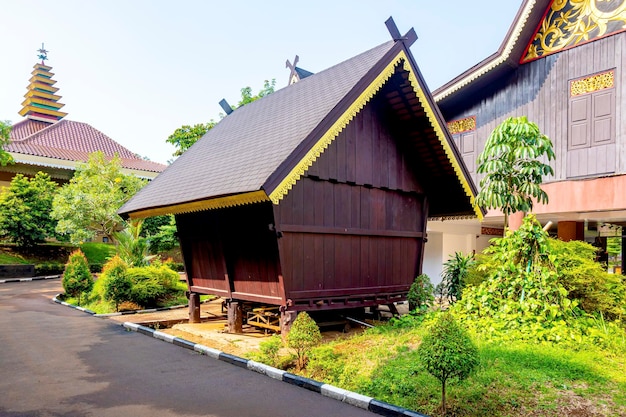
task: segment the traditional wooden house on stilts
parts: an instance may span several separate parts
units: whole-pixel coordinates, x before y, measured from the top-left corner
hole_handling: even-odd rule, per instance
[[[391,19],[386,23],[394,39],[330,68],[308,77],[231,113],[119,210],[122,215],[136,218],[175,213],[193,307],[200,294],[216,294],[226,298],[234,315],[241,301],[280,306],[282,325],[287,325],[298,310],[311,311],[385,305],[404,300],[415,277],[421,272],[427,217],[449,218],[482,215],[473,205],[475,189],[408,48],[417,39],[413,29],[402,37]]]

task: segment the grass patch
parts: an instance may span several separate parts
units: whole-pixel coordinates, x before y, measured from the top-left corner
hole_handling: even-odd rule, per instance
[[[87,259],[90,264],[104,264],[111,258],[115,255],[116,251],[115,246],[111,244],[103,243],[91,242],[87,242],[80,245],[80,249],[85,255]]]
[[[626,369],[624,352],[588,348],[577,350],[557,345],[522,342],[503,342],[499,343],[478,343],[480,366],[466,381],[449,383],[447,399],[449,415],[473,417],[498,416],[556,416],[567,415],[575,409],[583,415],[599,415],[626,416]],[[314,350],[304,375],[337,386],[430,415],[440,415],[441,387],[439,381],[426,372],[420,363],[416,352],[425,328],[394,329],[384,326],[350,338],[325,344]]]

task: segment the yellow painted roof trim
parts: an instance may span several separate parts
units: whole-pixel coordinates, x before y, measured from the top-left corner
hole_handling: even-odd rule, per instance
[[[391,76],[394,72],[395,68],[401,57],[399,53],[383,70],[349,107],[335,122],[330,128],[307,153],[301,160],[269,195],[270,200],[277,205],[292,188],[295,184],[347,125],[364,107]]]
[[[322,153],[327,149],[330,144],[348,124],[364,107],[391,76],[394,72],[397,64],[403,61],[403,67],[409,74],[409,79],[414,90],[421,103],[438,138],[444,148],[446,155],[453,166],[456,174],[470,200],[475,212],[479,219],[483,218],[481,210],[474,203],[474,194],[447,140],[423,91],[420,86],[404,51],[400,51],[394,58],[335,122],[331,127],[306,154],[301,160],[269,195],[269,199],[276,205],[280,202]]]
[[[129,217],[133,219],[150,217],[168,214],[178,214],[231,207],[270,201],[268,197],[263,190],[217,198],[174,205],[158,208],[154,208],[128,213]]]
[[[405,56],[404,63],[404,69],[409,73],[409,80],[438,138],[443,147],[447,157],[454,169],[458,179],[462,185],[465,192],[469,198],[475,213],[479,220],[482,220],[483,216],[481,209],[475,203],[475,196],[469,183],[461,168],[460,164],[453,151],[440,124],[437,119],[435,114],[427,99],[427,98],[410,66],[408,61],[402,50],[401,54]]]

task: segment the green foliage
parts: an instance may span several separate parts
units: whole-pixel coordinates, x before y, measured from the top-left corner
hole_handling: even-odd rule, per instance
[[[189,148],[202,137],[212,128],[218,123],[213,120],[205,124],[201,123],[193,126],[185,125],[176,129],[166,140],[167,143],[174,145],[176,149],[172,156],[180,156]]]
[[[446,415],[446,382],[451,379],[463,380],[467,378],[478,365],[479,361],[477,349],[464,329],[457,323],[452,315],[448,313],[443,313],[425,336],[417,351],[420,360],[424,365],[427,371],[441,382],[442,390],[442,415]]]
[[[588,313],[599,313],[609,319],[618,319],[626,316],[626,284],[622,275],[607,273],[599,263],[595,261],[597,249],[588,243],[577,241],[564,242],[559,240],[549,239],[550,252],[554,255],[559,282],[569,293],[569,298],[578,301],[581,308]]]
[[[464,320],[465,324],[474,329],[489,330],[489,335],[512,335],[515,331],[515,336],[535,340],[544,340],[557,341],[564,337],[571,337],[567,324],[573,316],[576,303],[567,298],[567,290],[560,284],[553,264],[554,256],[549,253],[548,236],[534,216],[527,215],[522,225],[516,232],[507,231],[506,237],[492,240],[492,246],[484,252],[492,255],[493,261],[498,265],[493,274],[478,286],[466,288],[462,302],[455,305],[455,313]]]
[[[260,354],[260,361],[269,365],[275,367],[279,368],[281,364],[280,355],[280,350],[283,346],[282,338],[278,335],[274,334],[269,338],[263,341],[259,344]]]
[[[114,245],[108,243],[92,242],[86,242],[82,244],[81,243],[80,248],[87,258],[90,264],[98,264],[103,265],[116,254],[116,249]]]
[[[150,253],[156,254],[169,251],[174,248],[179,246],[179,241],[176,235],[177,230],[174,215],[169,215],[167,216],[159,216],[152,218],[147,218],[142,230],[146,229],[146,223],[150,220],[160,218],[161,220],[157,228],[153,228],[145,235],[147,239]]]
[[[205,124],[197,124],[193,126],[185,125],[175,130],[166,140],[166,142],[174,145],[176,149],[172,156],[180,156],[219,122],[212,120]],[[273,78],[272,82],[265,80],[263,88],[255,95],[252,94],[252,89],[248,86],[241,89],[241,98],[236,107],[232,106],[233,110],[257,100],[274,92],[276,82]],[[220,119],[225,116],[220,113]]]
[[[8,188],[3,189],[0,195],[0,236],[8,239],[21,247],[30,248],[45,241],[49,236],[53,238],[56,222],[50,215],[54,195],[58,185],[51,180],[48,174],[38,172],[34,178],[28,178],[21,174],[17,174],[12,180]]]
[[[63,264],[55,263],[42,263],[40,264],[35,264],[35,275],[38,276],[59,275],[63,274],[65,267]]]
[[[461,299],[463,290],[464,289],[468,273],[474,262],[474,256],[470,254],[464,255],[459,252],[455,252],[454,256],[448,259],[443,265],[442,280],[439,291],[441,296],[447,298],[449,303],[453,303]]]
[[[119,304],[125,301],[129,301],[131,297],[132,282],[126,273],[128,268],[127,264],[120,257],[116,255],[103,267],[103,272],[100,278],[104,282],[103,287],[104,291],[103,295],[105,300],[112,301],[115,305],[115,310],[119,312]]]
[[[103,282],[103,293],[104,299],[115,303],[116,311],[122,302],[130,302],[143,307],[155,307],[163,305],[169,298],[176,297],[187,288],[179,286],[179,274],[159,262],[149,266],[137,267],[131,267],[117,254],[104,267],[100,278]]]
[[[146,184],[146,181],[135,176],[123,174],[121,170],[121,162],[118,156],[108,160],[101,151],[91,153],[88,163],[79,165],[72,179],[60,189],[53,201],[52,217],[58,221],[56,232],[62,235],[68,236],[72,243],[77,244],[92,238],[98,233],[111,238],[114,231],[122,228],[124,222],[117,213],[118,209]]]
[[[322,338],[319,328],[313,319],[305,312],[299,312],[287,336],[287,346],[295,350],[297,357],[297,365],[298,369],[302,369],[305,367],[307,360],[307,355],[312,348],[321,342]]]
[[[417,276],[411,286],[407,295],[407,300],[409,304],[409,310],[412,311],[416,310],[425,311],[434,300],[433,291],[434,293],[434,288],[427,274],[422,274]]]
[[[88,292],[93,288],[94,281],[89,269],[86,257],[84,255],[80,250],[76,250],[70,255],[63,274],[62,284],[66,294],[73,297],[78,297],[78,302],[79,306],[82,293]]]
[[[146,238],[140,236],[141,228],[142,230],[143,220],[134,220],[126,224],[126,228],[119,232],[113,232],[113,235],[117,243],[116,247],[118,256],[128,265],[138,267],[143,266],[147,266],[151,258],[148,254],[148,246]]]
[[[239,108],[245,105],[255,101],[272,93],[275,91],[275,86],[276,82],[274,78],[272,81],[266,80],[264,81],[264,85],[257,95],[253,95],[251,87],[248,86],[241,89],[241,99],[237,105],[234,109]]]
[[[6,120],[4,121],[0,121],[0,165],[3,166],[14,163],[13,157],[6,151],[4,150],[5,146],[10,143],[10,134],[12,127],[10,121]]]
[[[497,126],[488,138],[484,149],[477,159],[478,166],[477,173],[485,175],[480,182],[481,189],[476,198],[476,204],[485,208],[501,209],[505,215],[505,228],[508,227],[508,216],[518,211],[531,212],[533,205],[533,199],[540,203],[548,203],[548,196],[540,187],[544,176],[553,174],[553,170],[550,165],[541,161],[545,158],[549,162],[555,158],[551,140],[541,132],[536,124],[529,121],[524,117],[510,117]]]
[[[156,306],[163,302],[173,292],[177,291],[177,283],[179,279],[179,274],[163,265],[156,266],[152,265],[150,266],[128,268],[127,274],[133,285],[132,286],[130,301],[145,307]]]

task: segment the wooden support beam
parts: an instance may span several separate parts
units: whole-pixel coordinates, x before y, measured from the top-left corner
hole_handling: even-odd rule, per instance
[[[242,307],[240,303],[236,301],[229,301],[227,304],[228,333],[243,333],[243,316]]]
[[[200,298],[198,293],[190,293],[189,298],[189,323],[201,323],[200,312]]]

